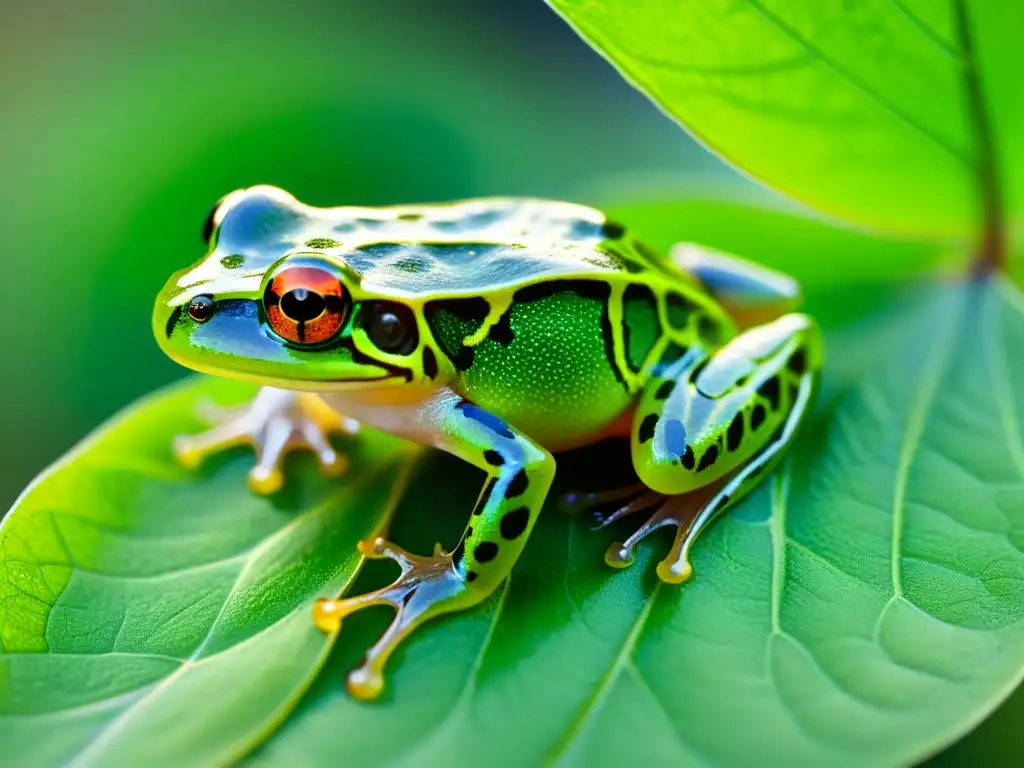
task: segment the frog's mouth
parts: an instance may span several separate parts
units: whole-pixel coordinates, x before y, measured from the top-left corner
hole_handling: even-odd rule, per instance
[[[193,317],[188,306],[159,301],[153,316],[154,332],[163,351],[176,362],[199,372],[290,389],[322,391],[379,386],[413,380],[412,370],[375,360],[361,353],[345,334],[320,347],[296,348],[273,336],[261,321],[258,302],[254,299],[234,298],[215,300],[211,298],[205,316]]]

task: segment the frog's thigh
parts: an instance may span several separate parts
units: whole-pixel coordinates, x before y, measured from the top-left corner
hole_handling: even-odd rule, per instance
[[[720,303],[745,326],[775,317],[798,306],[802,298],[799,284],[790,276],[738,257],[691,243],[676,243],[670,250],[671,259],[685,271],[697,278]]]
[[[815,323],[806,315],[790,314],[742,333],[700,364],[671,367],[647,384],[635,415],[632,436],[632,456],[638,476],[649,488],[667,495],[685,493],[710,484],[744,464],[763,449],[786,422],[798,398],[802,381],[820,368],[820,343]]]
[[[818,333],[813,321],[803,315],[788,315],[770,324],[753,329],[732,341],[704,363],[684,369],[676,379],[661,379],[646,388],[634,431],[634,462],[643,482],[668,496],[660,508],[624,543],[611,545],[605,559],[619,568],[632,561],[633,547],[653,530],[672,523],[678,528],[670,553],[656,568],[662,581],[678,583],[691,576],[690,551],[697,538],[715,516],[749,492],[779,460],[806,415],[819,372],[821,355]]]

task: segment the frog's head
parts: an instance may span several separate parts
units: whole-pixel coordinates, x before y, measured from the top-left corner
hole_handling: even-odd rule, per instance
[[[400,383],[437,384],[438,371],[434,351],[423,347],[428,336],[417,307],[403,297],[375,295],[363,290],[360,277],[337,253],[339,243],[323,236],[332,231],[325,210],[307,207],[279,188],[261,186],[237,191],[223,198],[211,212],[204,233],[209,245],[206,256],[193,266],[172,275],[157,299],[153,320],[154,332],[162,349],[175,361],[198,371],[296,389],[324,391],[354,387],[374,387]]]

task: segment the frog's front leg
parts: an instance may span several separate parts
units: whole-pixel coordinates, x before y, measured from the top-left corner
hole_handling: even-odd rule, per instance
[[[207,456],[241,444],[251,444],[255,450],[256,461],[248,476],[249,487],[256,493],[265,494],[276,492],[283,484],[282,464],[285,454],[296,447],[308,448],[314,452],[325,474],[332,476],[342,473],[348,463],[331,446],[329,436],[333,431],[354,435],[360,427],[356,421],[341,416],[331,408],[316,394],[263,387],[248,404],[230,408],[223,408],[209,404],[202,407],[201,414],[215,426],[203,433],[176,437],[173,444],[174,455],[185,467],[194,468]]]
[[[388,587],[369,593],[342,599],[319,601],[315,609],[315,623],[326,632],[337,631],[343,617],[371,605],[387,604],[395,607],[396,617],[377,643],[368,651],[361,666],[351,672],[346,683],[351,694],[364,700],[376,697],[383,690],[383,668],[390,654],[411,631],[432,617],[472,606],[486,598],[507,576],[522,551],[549,490],[554,474],[555,462],[550,453],[500,419],[446,389],[408,415],[405,428],[410,435],[439,447],[486,471],[489,476],[459,544],[450,554],[437,548],[432,556],[413,555],[382,539],[360,546],[366,556],[391,558],[401,565],[401,576]]]
[[[690,355],[668,366],[646,386],[635,416],[632,438],[633,464],[643,484],[664,497],[652,516],[626,542],[613,544],[606,554],[606,562],[620,568],[632,562],[634,545],[653,531],[664,526],[676,526],[677,533],[670,555],[658,565],[658,575],[666,582],[682,582],[693,573],[688,554],[699,535],[716,515],[751,491],[781,457],[806,414],[818,376],[821,359],[819,336],[814,321],[805,315],[790,314],[739,335],[711,356]],[[607,517],[610,521],[639,509],[654,506],[649,495]]]

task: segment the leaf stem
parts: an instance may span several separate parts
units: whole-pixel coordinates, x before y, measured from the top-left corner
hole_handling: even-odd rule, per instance
[[[965,0],[957,0],[954,4],[955,26],[962,55],[964,84],[968,101],[968,112],[973,125],[976,142],[977,159],[976,163],[981,211],[981,227],[972,264],[972,272],[978,278],[1006,268],[1005,223],[1002,194],[999,179],[995,141],[979,76],[971,27]]]

